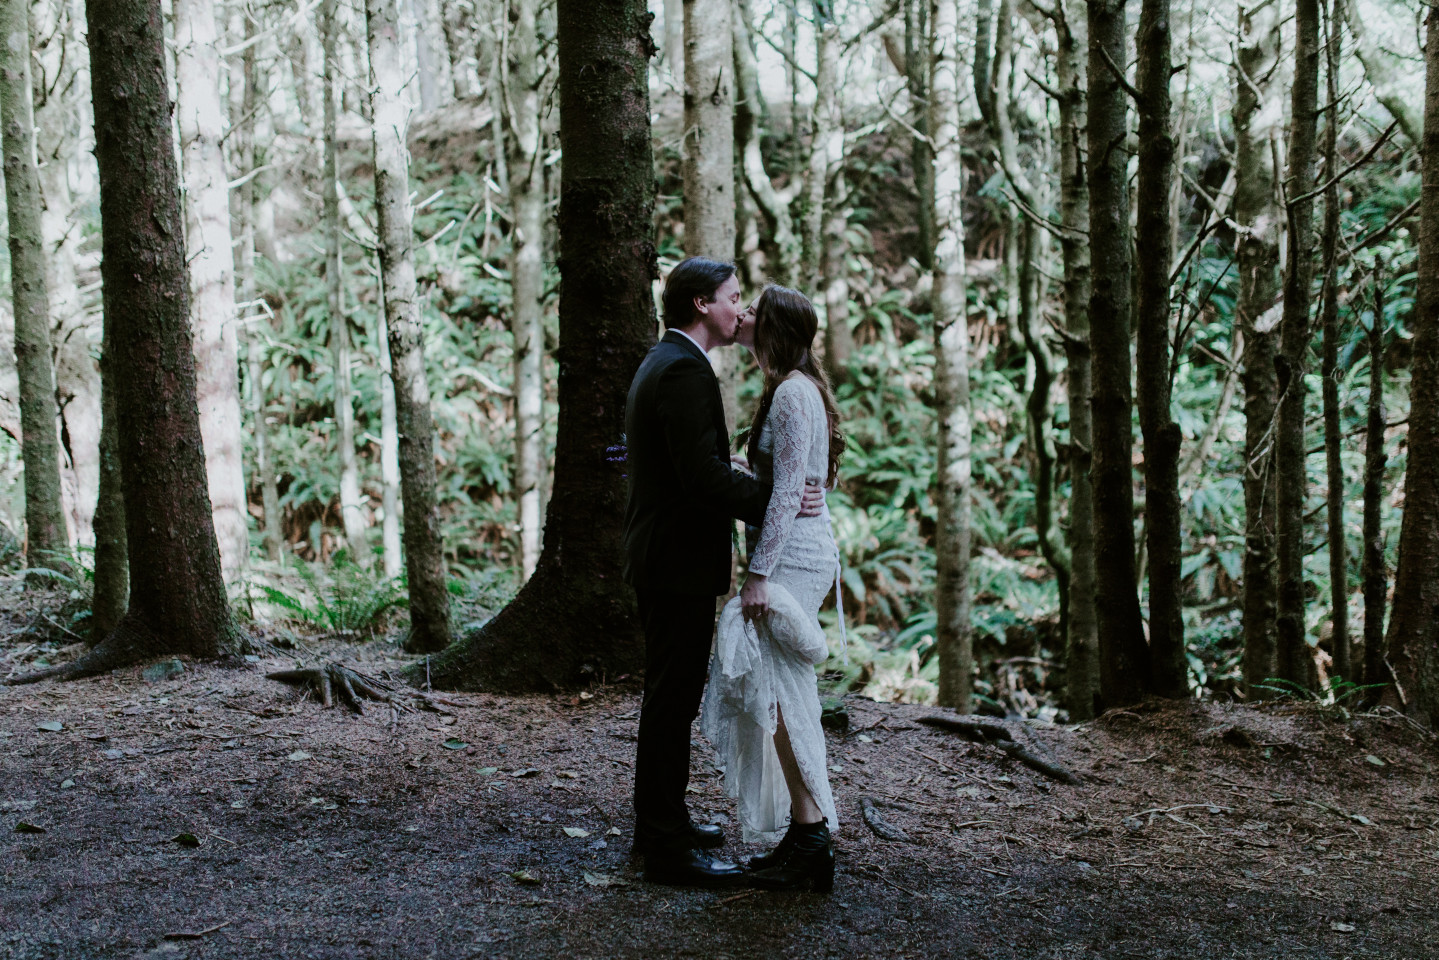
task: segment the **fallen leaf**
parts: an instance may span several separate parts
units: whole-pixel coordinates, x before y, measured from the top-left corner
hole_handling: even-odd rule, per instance
[[[572,838],[581,838],[588,837],[590,834],[588,830],[578,827],[564,827],[563,830],[566,835]]]
[[[108,749],[102,752],[102,755],[111,760],[121,760],[125,755],[123,751],[119,749]]]
[[[861,742],[868,743],[872,743],[873,739],[869,735],[860,734],[857,739]]]
[[[488,766],[477,769],[477,774],[481,776],[491,776],[498,772],[498,768],[492,766]]]
[[[297,750],[287,756],[288,761],[296,762],[308,760],[312,758],[310,754],[302,750]]]
[[[1369,754],[1371,755],[1366,755],[1365,760],[1372,765],[1379,767],[1383,767],[1387,765],[1386,762],[1376,755]]]
[[[512,777],[517,778],[532,777],[540,774],[542,772],[537,768],[522,768],[515,771],[511,775]]]
[[[37,725],[37,729],[41,731],[52,732],[59,732],[63,730],[64,726],[62,722],[55,720],[41,722]]]
[[[615,827],[611,827],[607,832],[606,836],[622,836],[620,829]]]
[[[576,771],[562,770],[557,772],[557,777],[568,779],[578,779],[579,775]]]
[[[521,869],[510,873],[511,878],[519,883],[527,885],[539,885],[542,881],[527,870]]]
[[[1341,922],[1335,921],[1330,923],[1330,930],[1337,932],[1344,932],[1346,933],[1353,932],[1357,929],[1354,925]]]
[[[1372,820],[1361,814],[1350,814],[1348,818],[1363,825],[1370,826],[1374,825]]]
[[[17,823],[13,832],[29,834],[43,834],[47,832],[44,828],[22,821]]]
[[[72,788],[76,785],[73,779],[65,779],[58,787],[63,790]]]
[[[452,737],[445,740],[443,745],[446,749],[455,750],[463,749],[469,746],[469,744],[457,738]]]
[[[615,875],[593,873],[586,870],[583,874],[584,881],[587,885],[598,887],[626,886],[630,883],[623,878]]]
[[[200,846],[200,841],[193,833],[181,833],[171,838],[171,841],[183,847],[190,848],[195,848]]]

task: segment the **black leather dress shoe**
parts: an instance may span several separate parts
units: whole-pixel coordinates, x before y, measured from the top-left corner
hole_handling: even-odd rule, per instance
[[[690,823],[690,830],[694,846],[704,849],[712,849],[722,846],[725,841],[723,830],[719,826],[708,824],[700,824]]]
[[[742,885],[746,875],[743,869],[735,864],[718,859],[701,849],[693,848],[684,851],[657,852],[646,854],[643,875],[647,881],[668,885],[713,888],[730,888]]]

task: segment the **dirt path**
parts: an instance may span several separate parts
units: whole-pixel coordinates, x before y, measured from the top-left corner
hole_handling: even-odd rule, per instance
[[[1438,957],[1439,800],[1433,743],[1395,718],[1340,722],[1305,713],[1193,705],[1121,713],[1082,728],[1033,728],[1028,735],[1086,779],[1080,787],[1054,783],[989,747],[916,723],[929,709],[849,700],[850,732],[830,735],[843,857],[834,895],[685,891],[642,883],[629,862],[629,789],[638,696],[631,686],[599,688],[590,698],[455,696],[454,715],[328,712],[261,674],[290,664],[276,660],[237,671],[190,663],[180,676],[149,684],[135,670],[76,684],[0,689],[0,958],[153,957],[199,958],[900,957],[1051,958]],[[718,777],[697,761],[693,811],[738,833]],[[914,842],[881,841],[858,816],[862,796]],[[46,832],[15,832],[21,822]]]

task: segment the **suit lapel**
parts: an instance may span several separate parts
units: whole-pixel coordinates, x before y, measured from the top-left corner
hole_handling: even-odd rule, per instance
[[[662,339],[665,342],[678,346],[696,358],[703,359],[706,363],[710,363],[708,356],[687,336],[672,330],[667,330]]]

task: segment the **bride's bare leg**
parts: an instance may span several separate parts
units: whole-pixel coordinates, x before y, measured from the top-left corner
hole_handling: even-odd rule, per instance
[[[778,757],[791,797],[791,811],[794,821],[801,824],[816,823],[823,819],[823,815],[804,782],[794,755],[782,714],[776,704],[777,724],[774,741]]]

